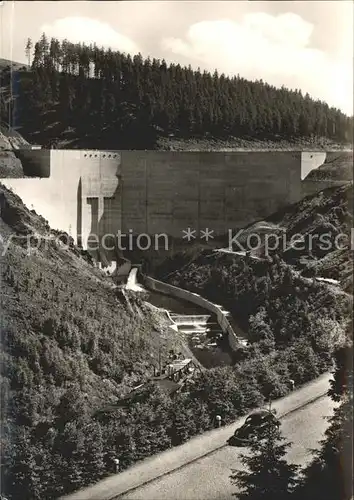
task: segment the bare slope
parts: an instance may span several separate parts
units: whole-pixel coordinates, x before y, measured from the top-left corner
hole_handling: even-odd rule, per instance
[[[225,139],[210,138],[199,138],[181,139],[171,136],[169,137],[159,137],[156,144],[156,149],[161,150],[186,151],[220,151],[220,152],[253,150],[258,151],[272,151],[276,150],[289,151],[332,151],[337,150],[339,151],[352,148],[352,144],[340,144],[327,138],[320,137],[313,139],[300,138],[289,140],[279,137],[278,140],[264,140],[256,139],[251,137],[247,138],[230,137]]]
[[[338,154],[334,153],[328,153],[325,163],[316,169],[311,171],[308,175],[306,179],[309,180],[316,180],[353,181],[353,171],[354,167],[353,162],[353,152],[347,152]]]
[[[20,178],[24,177],[23,168],[21,162],[15,155],[12,151],[5,150],[1,150],[1,145],[0,148],[0,178]],[[0,139],[1,142],[1,136]]]
[[[96,418],[96,410],[115,402],[135,384],[148,376],[150,363],[175,343],[163,330],[163,323],[132,294],[128,302],[112,287],[112,283],[90,264],[89,258],[72,245],[67,248],[53,238],[58,235],[50,229],[45,220],[24,207],[20,199],[0,185],[1,282],[2,426],[2,483],[6,497],[12,500],[38,500],[54,498],[92,483],[112,472],[113,458],[119,456],[123,469],[141,459],[161,451],[213,426],[215,415],[221,413],[226,424],[271,397],[283,396],[289,389],[289,378],[299,385],[316,377],[330,367],[332,350],[343,343],[350,318],[351,298],[339,288],[304,277],[278,257],[272,262],[223,253],[203,252],[169,280],[196,291],[227,307],[249,332],[250,345],[233,366],[209,370],[197,377],[187,392],[179,394],[172,400],[152,386],[127,407],[117,407],[116,411]]]
[[[16,149],[29,146],[29,144],[22,136],[18,131],[14,129],[9,127],[6,123],[2,122],[0,125],[0,149],[11,150],[15,148]]]
[[[28,143],[18,132],[9,128],[6,123],[0,122],[0,178],[5,178],[9,177],[14,178],[20,178],[24,176],[22,165],[20,160],[16,156],[13,151],[14,148],[28,147]]]

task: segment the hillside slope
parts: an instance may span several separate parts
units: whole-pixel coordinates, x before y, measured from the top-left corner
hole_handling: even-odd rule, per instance
[[[335,153],[327,154],[327,157],[325,163],[309,173],[306,179],[309,180],[335,180],[353,181],[353,172],[354,166],[353,162],[354,158],[352,152],[341,153],[338,157]]]
[[[350,183],[344,186],[327,189],[315,195],[307,197],[262,221],[252,224],[240,232],[236,242],[231,240],[226,252],[218,250],[204,250],[182,268],[171,273],[171,262],[169,269],[170,273],[165,279],[171,283],[205,295],[223,305],[231,311],[244,329],[249,329],[251,316],[259,313],[259,307],[263,307],[267,303],[270,324],[274,324],[272,318],[275,313],[275,303],[280,301],[278,307],[282,310],[288,299],[293,308],[296,303],[295,311],[303,308],[310,290],[315,294],[314,303],[305,307],[314,311],[321,309],[321,300],[330,302],[329,295],[334,301],[348,293],[352,294],[353,279],[352,275],[353,263],[350,245],[351,229],[353,225],[353,187]],[[320,278],[339,280],[338,285],[320,282]],[[286,331],[289,327],[283,324],[282,328]],[[322,314],[326,316],[326,306]]]
[[[167,328],[166,320],[150,308],[134,294],[124,296],[102,272],[94,267],[89,256],[76,248],[66,236],[52,231],[44,219],[26,208],[19,198],[0,184],[1,287],[0,298],[1,336],[2,438],[2,486],[6,495],[13,499],[56,498],[67,480],[66,488],[92,481],[95,476],[85,475],[83,471],[87,464],[87,454],[94,453],[95,439],[85,435],[85,425],[95,425],[90,415],[97,409],[116,401],[134,386],[152,376],[153,366],[158,366],[158,357],[165,359],[171,348],[180,348],[180,342]],[[68,436],[79,445],[82,440],[90,439],[74,456],[67,457]],[[80,415],[84,422],[74,431],[75,419]],[[76,483],[71,476],[75,461],[77,469]],[[60,469],[56,469],[56,463],[61,463]],[[50,474],[59,474],[56,479]]]
[[[328,188],[315,195],[308,196],[299,202],[284,209],[272,215],[266,219],[248,227],[239,240],[246,242],[250,234],[262,234],[263,243],[252,254],[262,257],[267,254],[271,256],[276,255],[302,272],[304,276],[312,276],[339,280],[344,290],[350,291],[353,285],[353,256],[350,248],[351,230],[353,226],[353,183],[347,182],[341,186]],[[266,238],[268,238],[268,252],[266,246]]]
[[[14,149],[28,147],[29,143],[16,131],[10,129],[6,123],[2,122],[0,124],[0,178],[4,178],[8,177],[15,178],[20,178],[24,176],[23,168],[20,160],[15,156]]]
[[[6,150],[7,151],[2,150],[0,145],[0,178],[20,178],[24,177],[23,167],[21,162],[12,151]],[[0,140],[1,142],[1,137]]]

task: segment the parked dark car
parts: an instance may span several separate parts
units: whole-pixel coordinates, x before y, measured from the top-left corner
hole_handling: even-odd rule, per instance
[[[260,410],[249,415],[246,419],[244,424],[236,430],[233,436],[228,439],[227,443],[232,446],[247,446],[263,432],[269,424],[273,424],[279,428],[280,422],[275,415],[271,411],[265,410]]]

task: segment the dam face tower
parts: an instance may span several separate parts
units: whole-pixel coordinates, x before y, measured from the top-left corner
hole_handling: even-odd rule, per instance
[[[99,242],[106,242],[109,247],[107,237],[113,238],[122,227],[122,210],[121,195],[122,189],[121,156],[119,152],[115,151],[93,152],[82,152],[80,163],[80,177],[78,181],[77,200],[78,209],[77,228],[77,243],[85,248],[89,246],[97,248]],[[79,216],[81,212],[81,221]]]
[[[86,249],[88,239],[90,234],[100,237],[109,232],[116,233],[121,226],[121,196],[120,192],[121,164],[121,153],[116,151],[68,150],[46,150],[34,151],[26,150],[25,154],[27,161],[26,165],[30,165],[39,158],[37,167],[29,172],[24,173],[30,177],[13,179],[9,178],[1,179],[2,183],[20,196],[29,209],[33,209],[47,219],[51,227],[68,233],[73,237],[76,243]],[[39,171],[45,173],[40,177],[34,176]]]

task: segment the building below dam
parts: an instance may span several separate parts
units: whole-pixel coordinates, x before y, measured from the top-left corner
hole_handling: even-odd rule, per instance
[[[33,209],[47,219],[51,227],[69,233],[78,245],[86,248],[99,240],[100,246],[118,234],[134,237],[141,235],[166,235],[170,238],[183,238],[185,230],[191,229],[199,237],[200,231],[211,230],[214,237],[245,226],[301,199],[304,193],[303,176],[323,163],[326,157],[324,152],[305,153],[286,151],[264,152],[179,152],[145,151],[41,150],[21,149],[15,152],[21,160],[26,178],[2,178],[1,182],[20,196],[29,209]],[[313,182],[308,190],[317,190]],[[115,260],[113,251],[108,260]]]

